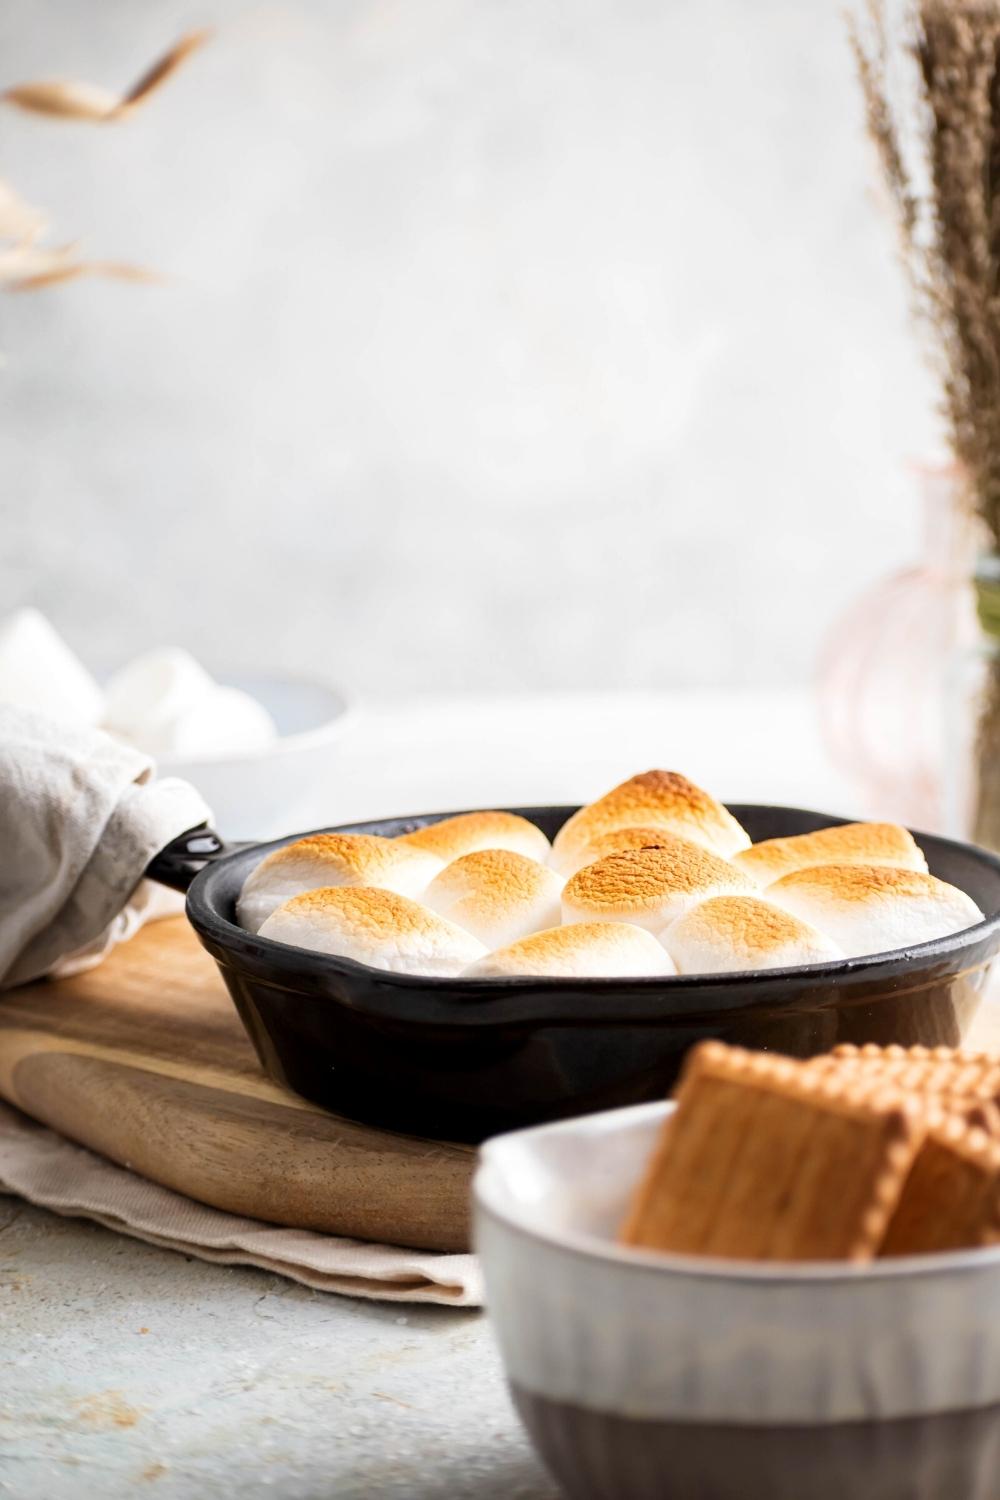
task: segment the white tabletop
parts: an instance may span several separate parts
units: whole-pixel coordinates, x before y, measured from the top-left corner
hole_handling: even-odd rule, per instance
[[[831,763],[823,745],[812,695],[805,691],[735,692],[678,690],[660,693],[580,693],[478,697],[454,695],[374,701],[360,709],[331,754],[328,784],[316,790],[313,814],[317,823],[463,808],[589,801],[636,771],[657,767],[679,770],[723,800],[778,803],[859,815],[856,793]]]

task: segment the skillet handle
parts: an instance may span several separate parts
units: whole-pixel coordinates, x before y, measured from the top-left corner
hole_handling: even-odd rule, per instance
[[[185,894],[195,877],[206,865],[248,844],[226,844],[217,833],[205,824],[177,837],[154,857],[145,871],[146,878]]]

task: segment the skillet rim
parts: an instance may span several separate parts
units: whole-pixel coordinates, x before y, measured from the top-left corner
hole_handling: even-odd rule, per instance
[[[579,1013],[579,1003],[588,997],[594,1002],[627,992],[630,998],[658,1000],[658,1009],[649,1019],[664,1019],[664,1002],[672,999],[671,1014],[683,1017],[704,990],[725,990],[732,997],[727,1005],[715,1002],[713,1010],[727,1010],[801,991],[802,987],[837,987],[846,980],[854,985],[867,980],[884,983],[920,971],[924,978],[933,977],[928,966],[942,965],[940,978],[964,973],[952,960],[967,953],[973,969],[1000,949],[1000,906],[980,922],[958,932],[909,947],[819,964],[719,973],[623,977],[521,976],[482,978],[416,976],[375,968],[346,957],[322,953],[250,934],[219,912],[215,893],[235,864],[259,860],[274,850],[316,832],[374,832],[394,824],[418,827],[479,808],[352,821],[243,847],[213,860],[194,878],[187,896],[186,912],[201,941],[218,963],[240,972],[252,972],[255,980],[302,994],[328,990],[337,977],[346,983],[336,997],[343,1001],[350,983],[365,991],[364,1006],[371,1009],[378,993],[387,1002],[392,991],[414,992],[446,1009],[448,1020],[458,1020],[451,1007],[460,1007],[467,1021],[473,999],[484,1004],[512,997],[564,998],[578,1009],[569,1019],[590,1019]],[[735,803],[728,808],[741,822],[746,815],[782,813],[822,826],[834,826],[857,820],[779,804]],[[916,842],[975,860],[1000,880],[1000,858],[977,845],[914,831]],[[538,815],[570,817],[576,805],[555,804],[500,809],[535,822]],[[626,1019],[619,1007],[614,1017]]]

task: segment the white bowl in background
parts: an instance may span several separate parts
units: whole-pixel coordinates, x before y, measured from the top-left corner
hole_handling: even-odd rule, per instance
[[[237,687],[254,697],[273,717],[280,737],[268,744],[245,752],[206,753],[198,757],[156,756],[159,774],[183,777],[201,792],[212,811],[215,828],[224,840],[268,840],[322,823],[324,795],[332,777],[332,749],[354,717],[341,692],[319,681],[266,675],[243,675],[221,678],[222,685]]]
[[[885,1500],[996,1500],[1000,1492],[1000,1247],[852,1265],[845,1263],[757,1263],[665,1255],[619,1246],[614,1237],[670,1105],[652,1103],[510,1133],[485,1143],[475,1182],[476,1246],[482,1260],[487,1302],[516,1404],[541,1455],[572,1500]]]

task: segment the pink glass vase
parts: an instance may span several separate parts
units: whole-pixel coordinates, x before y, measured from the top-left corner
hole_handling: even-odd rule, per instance
[[[870,817],[896,821],[926,831],[943,831],[946,820],[945,769],[948,753],[947,713],[949,673],[964,631],[973,561],[973,533],[961,500],[959,471],[953,465],[915,465],[923,512],[923,559],[874,586],[839,619],[821,656],[819,688],[820,710],[825,739],[836,764],[857,786],[860,811]]]

